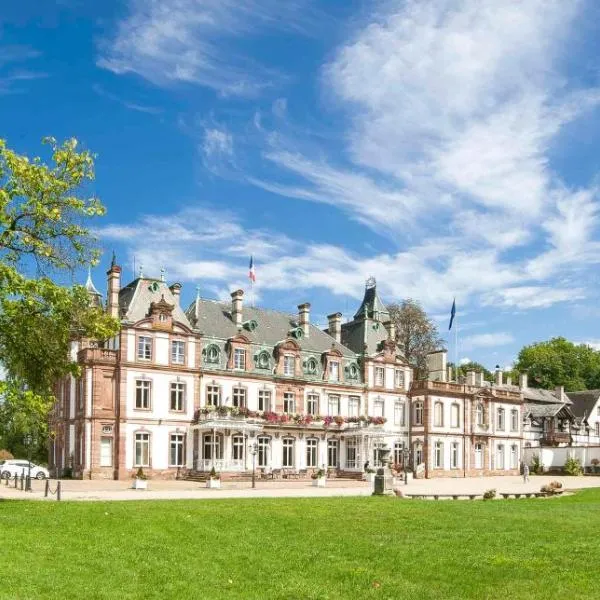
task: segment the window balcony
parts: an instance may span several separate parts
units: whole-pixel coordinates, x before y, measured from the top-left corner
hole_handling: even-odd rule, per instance
[[[117,360],[117,351],[101,348],[86,348],[78,352],[78,362],[89,363],[94,363],[115,364]]]
[[[571,434],[567,432],[549,432],[544,434],[539,443],[543,446],[555,446],[559,444],[567,444],[571,443]]]

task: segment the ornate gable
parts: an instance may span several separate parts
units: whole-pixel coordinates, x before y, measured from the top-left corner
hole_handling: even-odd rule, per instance
[[[151,302],[148,315],[151,318],[152,328],[156,329],[171,330],[173,326],[173,318],[172,316],[174,305],[167,302],[166,301],[163,294],[160,301],[156,302]]]

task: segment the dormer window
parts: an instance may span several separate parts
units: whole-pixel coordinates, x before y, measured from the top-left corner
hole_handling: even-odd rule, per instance
[[[398,388],[404,388],[405,384],[404,373],[404,371],[400,369],[396,369],[395,372],[395,387]]]
[[[258,368],[265,369],[269,368],[270,358],[269,360],[269,355],[266,351],[262,351],[258,356],[256,360],[257,366]]]
[[[312,375],[316,374],[317,370],[317,361],[313,358],[309,358],[307,362],[306,363],[306,371],[307,373]]]
[[[246,353],[245,349],[241,348],[235,348],[234,351],[234,369],[239,370],[245,370],[245,363]]]
[[[168,319],[167,315],[164,313],[160,313],[159,316],[159,322],[164,323],[166,323]]]
[[[151,360],[152,356],[152,338],[145,336],[140,336],[138,339],[138,359],[145,360]]]
[[[294,369],[295,357],[291,355],[284,355],[283,360],[283,374],[286,376],[294,376]]]
[[[384,386],[385,380],[385,371],[384,367],[375,367],[375,386],[382,387]]]
[[[338,361],[331,361],[329,364],[329,380],[332,381],[339,381],[339,369],[340,365]]]
[[[205,354],[205,359],[207,363],[218,364],[220,359],[220,351],[217,345],[211,345],[206,349]]]

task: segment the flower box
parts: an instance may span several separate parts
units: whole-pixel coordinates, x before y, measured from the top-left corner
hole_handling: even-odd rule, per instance
[[[222,480],[218,479],[209,478],[207,481],[207,485],[206,487],[210,489],[220,489],[221,487],[221,481]]]
[[[326,477],[319,477],[317,478],[312,480],[312,485],[316,487],[326,487]]]
[[[365,474],[365,481],[372,483],[374,482],[375,474],[374,472],[368,472],[366,473]]]
[[[147,480],[135,478],[133,482],[132,489],[137,489],[146,490],[148,484]]]

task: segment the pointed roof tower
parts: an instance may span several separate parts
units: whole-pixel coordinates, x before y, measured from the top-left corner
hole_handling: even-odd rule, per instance
[[[90,301],[93,306],[102,307],[102,296],[95,286],[92,280],[91,273],[91,266],[88,266],[88,274],[86,282],[85,287],[90,297]]]
[[[354,316],[355,321],[356,320],[367,317],[376,321],[381,322],[388,321],[390,317],[388,309],[378,296],[376,288],[376,281],[374,277],[369,277],[366,282],[365,287],[365,291],[363,300],[359,308]]]

